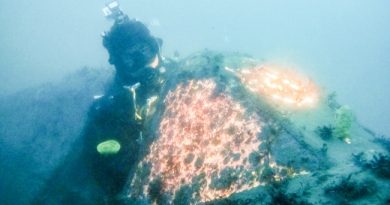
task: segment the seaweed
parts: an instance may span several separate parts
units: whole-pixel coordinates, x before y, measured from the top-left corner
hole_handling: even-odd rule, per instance
[[[341,180],[337,182],[333,182],[333,184],[325,188],[324,193],[329,196],[333,197],[342,202],[346,202],[355,200],[371,195],[376,192],[377,188],[375,181],[367,179],[361,181],[353,180],[351,176],[353,175],[349,175],[349,176],[341,178]]]
[[[326,155],[328,150],[328,145],[325,143],[324,143],[321,148],[321,150],[320,150],[323,155]]]
[[[327,103],[328,107],[332,109],[332,110],[336,110],[340,108],[341,106],[337,101],[337,96],[336,92],[334,92],[330,93],[327,97]]]
[[[356,166],[367,168],[366,166],[368,162],[367,161],[365,157],[365,156],[364,152],[360,152],[356,154],[352,154],[352,160]]]
[[[384,150],[385,148],[387,152],[390,153],[390,138],[383,136],[379,137],[378,137],[373,141],[376,143],[381,144],[379,145],[383,146]]]
[[[301,198],[298,194],[294,193],[290,193],[288,194],[282,191],[279,190],[272,193],[271,194],[272,198],[271,205],[308,205],[312,204],[308,202]]]
[[[332,139],[334,136],[334,132],[335,128],[333,126],[329,125],[325,126],[318,126],[315,131],[316,134],[322,139],[326,141]]]
[[[383,178],[390,179],[390,157],[381,153],[377,154],[375,154],[371,160],[366,164],[367,168],[371,170],[375,175],[381,178]]]
[[[361,152],[357,154],[353,154],[353,159],[354,164],[365,169],[366,169],[370,170],[373,174],[380,178],[390,179],[390,157],[387,155],[382,154],[384,153],[378,153],[374,154],[371,160],[367,160],[364,153],[362,152]]]

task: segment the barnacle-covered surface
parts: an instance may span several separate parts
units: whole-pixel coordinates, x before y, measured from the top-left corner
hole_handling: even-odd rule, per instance
[[[174,90],[168,94],[165,100],[166,109],[159,127],[159,139],[151,145],[150,153],[145,159],[143,163],[150,164],[151,168],[148,181],[153,181],[160,178],[163,184],[163,190],[170,193],[175,193],[181,186],[190,184],[195,177],[200,177],[202,181],[198,191],[200,201],[208,201],[218,198],[228,196],[232,193],[260,185],[260,181],[257,179],[265,158],[257,152],[262,142],[257,136],[261,133],[262,122],[259,116],[254,114],[246,116],[245,110],[240,104],[224,93],[215,94],[216,84],[211,79],[204,80],[190,80],[186,85],[181,84]],[[250,156],[259,158],[255,165],[250,163]],[[143,189],[148,190],[147,184]]]

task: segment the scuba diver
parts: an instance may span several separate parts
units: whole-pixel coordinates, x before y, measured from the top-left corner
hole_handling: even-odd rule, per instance
[[[109,32],[103,33],[103,44],[109,54],[109,63],[115,66],[115,75],[112,83],[107,90],[104,96],[98,97],[90,108],[87,121],[79,140],[75,143],[77,147],[73,148],[62,164],[56,169],[33,204],[121,204],[121,192],[131,176],[128,176],[136,166],[143,151],[141,146],[145,133],[145,121],[151,111],[151,107],[156,100],[161,88],[162,80],[159,70],[161,63],[160,47],[162,41],[152,36],[144,24],[136,20],[131,19],[120,10],[118,2],[114,1],[106,6],[103,11],[107,18],[113,19],[114,23]]]

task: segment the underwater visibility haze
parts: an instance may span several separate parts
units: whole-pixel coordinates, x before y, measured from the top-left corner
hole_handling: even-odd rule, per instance
[[[390,204],[390,94],[387,90],[390,86],[390,2],[384,0],[370,1],[257,1],[253,0],[233,1],[154,1],[150,0],[92,1],[71,1],[57,2],[45,0],[39,2],[21,1],[0,1],[0,70],[0,200],[2,204]]]

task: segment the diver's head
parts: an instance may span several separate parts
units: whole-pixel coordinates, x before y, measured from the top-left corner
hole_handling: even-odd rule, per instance
[[[112,27],[110,31],[103,36],[103,45],[108,51],[110,64],[115,66],[117,74],[122,78],[131,78],[133,74],[139,72],[139,71],[148,67],[155,67],[159,65],[159,43],[157,39],[150,34],[150,32],[145,25],[138,21],[134,20],[126,20],[125,22],[115,23]]]

